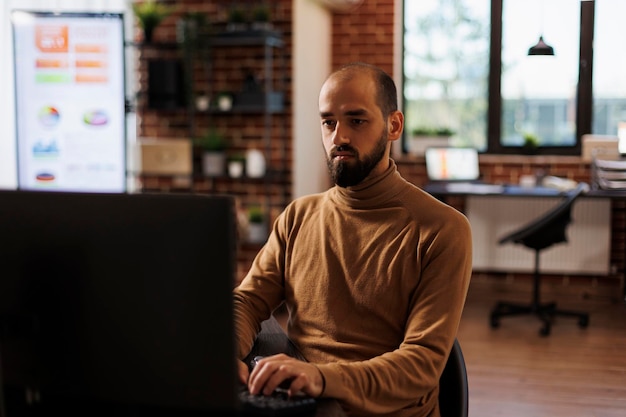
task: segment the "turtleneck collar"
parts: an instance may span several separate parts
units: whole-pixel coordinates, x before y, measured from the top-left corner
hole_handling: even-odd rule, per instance
[[[330,191],[331,199],[336,203],[342,205],[346,205],[353,208],[365,208],[379,206],[398,194],[401,190],[405,182],[400,175],[394,162],[391,158],[389,165],[386,171],[379,175],[368,177],[363,181],[355,186],[345,187],[334,186]]]

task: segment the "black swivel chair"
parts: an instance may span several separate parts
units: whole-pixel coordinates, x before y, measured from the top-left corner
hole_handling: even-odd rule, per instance
[[[459,343],[456,339],[443,372],[440,378],[439,389],[439,404],[441,417],[468,417],[468,381],[466,368],[463,354]]]
[[[499,301],[490,314],[490,323],[492,328],[499,327],[501,317],[528,314],[537,315],[543,322],[543,326],[540,330],[540,335],[545,336],[550,335],[552,320],[557,315],[564,316],[577,317],[579,326],[583,328],[588,326],[589,318],[588,313],[561,310],[557,309],[555,303],[540,303],[540,281],[539,260],[541,251],[557,243],[567,242],[566,229],[571,221],[571,212],[573,204],[578,197],[588,191],[589,187],[587,183],[579,183],[577,187],[566,194],[566,198],[558,205],[544,215],[510,234],[500,239],[499,244],[511,243],[520,244],[535,251],[535,259],[533,289],[533,297],[530,304],[519,304]]]

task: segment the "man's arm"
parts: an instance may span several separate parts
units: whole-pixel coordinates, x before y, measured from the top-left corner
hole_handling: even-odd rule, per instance
[[[241,360],[250,352],[255,339],[261,328],[261,323],[269,318],[273,311],[284,301],[284,244],[277,229],[277,225],[281,224],[282,214],[275,223],[274,228],[267,242],[255,258],[249,272],[233,293],[234,299],[234,321],[237,338],[238,356]]]

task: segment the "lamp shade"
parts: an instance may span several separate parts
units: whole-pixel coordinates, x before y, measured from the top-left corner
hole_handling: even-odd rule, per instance
[[[532,46],[528,51],[528,55],[551,55],[551,56],[555,55],[553,47],[552,47],[545,43],[542,36],[540,36],[539,40],[536,45]]]

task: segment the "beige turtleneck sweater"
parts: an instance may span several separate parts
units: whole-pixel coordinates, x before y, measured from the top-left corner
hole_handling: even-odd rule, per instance
[[[267,243],[257,255],[249,272],[235,292],[235,319],[241,359],[249,352],[262,321],[284,300],[289,313],[288,334],[307,359],[319,368],[325,379],[324,397],[337,398],[350,416],[438,416],[438,381],[455,338],[470,280],[472,255],[470,225],[464,216],[403,179],[392,162],[383,175],[367,179],[356,187],[334,187],[323,193],[300,198],[291,203],[277,219]]]

